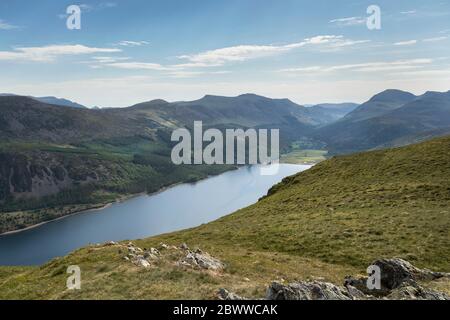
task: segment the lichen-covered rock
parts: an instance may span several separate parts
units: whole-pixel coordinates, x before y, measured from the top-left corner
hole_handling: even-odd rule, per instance
[[[344,287],[346,287],[350,292],[350,288],[354,288],[362,293],[367,296],[372,296],[379,297],[384,296],[390,293],[390,290],[387,289],[382,287],[381,289],[369,289],[367,285],[367,283],[368,277],[358,277],[358,278],[351,276],[347,276],[344,280]]]
[[[139,257],[132,262],[136,264],[136,265],[141,266],[145,268],[147,268],[151,266],[149,262],[143,257]]]
[[[334,284],[323,282],[313,281],[315,282],[305,282],[296,282],[286,285],[274,281],[269,287],[267,291],[266,299],[271,300],[350,300],[352,299],[348,293]]]
[[[157,251],[152,250],[148,251],[144,251],[143,249],[136,246],[130,242],[127,246],[128,252],[127,256],[124,259],[131,262],[137,266],[147,268],[151,266],[150,260],[154,260],[159,259],[157,255],[152,253],[152,252],[156,253]]]
[[[346,288],[349,296],[354,300],[365,300],[372,299],[373,297],[369,295],[367,295],[363,292],[355,287],[348,285]]]
[[[188,250],[186,256],[180,260],[178,264],[180,265],[207,270],[212,270],[217,271],[225,269],[225,264],[219,260],[211,256],[207,253],[197,249],[195,252]]]
[[[248,300],[238,295],[228,291],[228,290],[221,288],[218,292],[218,297],[220,300],[224,300],[228,301],[233,300]]]
[[[426,280],[430,281],[444,276],[444,273],[434,272],[427,270],[420,269],[414,266],[407,261],[400,259],[379,259],[371,264],[379,267],[381,272],[381,283],[382,287],[391,290],[396,288],[400,286],[405,282],[410,281],[415,281]]]
[[[422,287],[416,283],[412,282],[408,283],[405,283],[393,290],[392,290],[390,294],[386,296],[386,299],[393,300],[450,300],[449,296],[443,293],[427,289]]]

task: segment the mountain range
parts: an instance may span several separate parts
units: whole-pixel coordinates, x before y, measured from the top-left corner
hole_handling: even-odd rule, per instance
[[[325,142],[329,151],[333,154],[340,154],[387,147],[405,145],[450,133],[450,92],[427,92],[419,97],[410,93],[398,90],[386,90],[370,99],[342,118],[335,122],[314,130],[311,136],[315,139]]]
[[[78,103],[71,101],[67,99],[59,98],[51,96],[41,97],[36,97],[28,96],[28,97],[44,103],[61,106],[76,108],[82,108],[80,109],[88,108]],[[0,97],[11,96],[18,96],[14,94],[10,94],[6,93],[7,94],[0,94]]]
[[[170,184],[185,181],[195,181],[211,174],[219,173],[233,168],[224,166],[174,166],[169,157],[174,143],[170,141],[171,132],[176,128],[184,127],[191,129],[194,121],[202,120],[204,127],[224,128],[280,128],[281,153],[300,154],[299,150],[323,148],[333,155],[405,145],[450,133],[450,92],[428,92],[419,96],[399,90],[385,90],[359,106],[350,103],[340,104],[323,104],[310,107],[301,106],[287,99],[272,99],[252,94],[246,94],[235,97],[207,96],[194,101],[169,102],[162,100],[154,100],[123,108],[90,109],[56,105],[53,98],[46,99],[47,103],[31,97],[8,95],[0,95],[0,201],[2,212],[38,210],[36,214],[23,216],[13,219],[1,214],[0,232],[20,228],[76,210],[107,203],[123,195],[141,192],[153,192]]]

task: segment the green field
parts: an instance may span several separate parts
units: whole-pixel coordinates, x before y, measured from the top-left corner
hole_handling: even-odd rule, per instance
[[[318,163],[327,159],[328,152],[322,148],[325,146],[320,146],[311,142],[302,140],[291,143],[289,147],[287,152],[281,154],[280,159],[281,163],[300,164],[314,164]]]

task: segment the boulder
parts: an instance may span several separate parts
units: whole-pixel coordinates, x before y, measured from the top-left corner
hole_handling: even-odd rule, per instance
[[[195,251],[197,252],[188,251],[185,257],[179,261],[179,265],[189,266],[194,268],[198,268],[208,270],[213,270],[215,271],[222,270],[226,267],[221,261],[211,256],[207,253],[200,250]]]
[[[405,283],[391,291],[391,293],[385,297],[386,299],[393,300],[450,300],[450,297],[444,293],[439,292],[427,289],[422,287],[416,283],[412,282],[408,283]]]
[[[315,282],[306,282],[302,281],[300,282],[296,282],[286,285],[274,281],[268,288],[266,298],[268,300],[350,300],[352,299],[346,291],[330,283],[314,281]]]
[[[235,300],[248,300],[244,298],[227,290],[222,288],[222,289],[219,290],[218,294],[218,298],[221,300],[228,300],[226,301]]]
[[[149,252],[154,255],[156,256],[160,255],[160,252],[155,248],[150,248]]]
[[[367,295],[363,292],[355,287],[348,285],[346,287],[348,294],[352,299],[353,300],[366,300],[374,298],[372,297]]]
[[[381,275],[381,282],[382,288],[390,290],[394,289],[400,286],[405,282],[410,281],[415,281],[425,280],[430,281],[444,276],[445,274],[437,272],[433,272],[425,269],[420,269],[414,266],[408,262],[402,259],[381,259],[374,262],[371,264],[380,267]]]
[[[141,266],[145,268],[147,268],[151,266],[149,262],[145,259],[143,257],[139,257],[133,261],[136,265]]]
[[[159,245],[161,249],[166,249],[166,250],[170,248],[170,246],[164,243],[160,243],[160,245]]]

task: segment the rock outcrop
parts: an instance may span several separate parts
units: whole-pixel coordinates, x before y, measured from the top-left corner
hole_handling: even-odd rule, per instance
[[[178,263],[179,265],[198,269],[218,271],[222,270],[226,267],[224,263],[199,249],[193,251],[188,248],[184,243],[180,248],[185,251],[185,255]]]
[[[330,283],[314,281],[315,282],[296,282],[286,285],[274,281],[268,288],[266,298],[268,300],[351,300],[351,298],[346,290],[343,289]]]
[[[445,276],[449,274],[438,272],[434,272],[429,270],[417,268],[407,261],[400,259],[381,259],[374,262],[371,264],[378,266],[381,272],[381,286],[389,290],[395,289],[407,281],[411,281],[415,282],[420,281],[431,281]]]
[[[227,290],[222,288],[218,292],[218,296],[219,300],[228,300],[226,301],[235,300],[248,300],[244,298]]]
[[[160,254],[158,250],[154,248],[150,248],[149,250],[145,250],[136,246],[130,242],[126,247],[129,253],[123,258],[126,260],[131,262],[136,265],[140,267],[146,268],[150,267],[153,262],[159,259]]]
[[[374,299],[393,300],[450,300],[450,297],[444,293],[431,290],[424,287],[418,281],[432,281],[444,277],[449,277],[449,273],[434,272],[429,270],[417,268],[405,260],[399,259],[383,259],[375,261],[372,265],[378,266],[380,270],[381,289],[368,289],[367,284],[368,277],[355,278],[350,276],[345,279],[343,288],[330,283],[318,281],[309,282],[305,281],[294,282],[286,285],[278,282],[273,282],[269,287],[265,299],[270,300],[370,300]],[[245,299],[222,288],[219,294],[219,298],[226,300]]]

